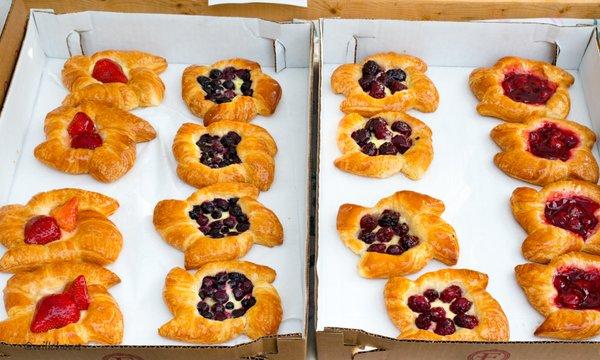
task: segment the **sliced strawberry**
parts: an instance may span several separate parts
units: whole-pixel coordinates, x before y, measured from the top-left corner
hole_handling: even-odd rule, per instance
[[[92,73],[92,77],[99,81],[103,83],[115,83],[113,82],[127,83],[128,80],[121,67],[118,63],[108,58],[104,58],[99,60],[95,63],[94,68]]]
[[[56,219],[50,216],[41,215],[32,218],[26,223],[24,231],[24,242],[28,244],[38,244],[43,245],[53,241],[59,240],[61,237],[61,231]]]
[[[73,231],[77,226],[78,200],[75,196],[65,203],[55,208],[51,211],[50,215],[55,218],[60,228],[66,231]]]
[[[30,329],[32,332],[37,333],[45,332],[52,329],[57,329],[78,321],[80,317],[80,311],[77,305],[69,294],[56,294],[43,297],[38,303],[37,309],[31,324]]]
[[[80,149],[88,149],[93,150],[98,147],[101,147],[103,143],[102,137],[97,133],[92,133],[90,134],[85,133],[78,135],[74,136],[71,141],[71,148]]]
[[[70,295],[72,299],[77,305],[79,310],[87,310],[90,304],[90,301],[87,289],[86,281],[84,275],[79,275],[72,283],[68,290],[64,293]]]
[[[85,133],[91,134],[95,132],[95,124],[88,115],[82,112],[77,112],[68,127],[68,132],[71,137]]]

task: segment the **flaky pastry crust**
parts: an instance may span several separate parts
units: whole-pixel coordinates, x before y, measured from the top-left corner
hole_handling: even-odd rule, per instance
[[[114,262],[118,256],[122,247],[122,236],[118,229],[107,217],[113,214],[119,206],[117,201],[99,193],[77,189],[66,188],[36,194],[26,205],[7,205],[0,208],[0,243],[8,249],[0,260],[0,271],[12,273],[34,269],[43,265],[63,261],[84,261],[104,265]],[[61,230],[61,239],[43,245],[25,243],[24,229],[26,224],[32,217],[40,215],[49,215],[52,210],[74,198],[78,199],[77,227],[72,231]]]
[[[276,274],[274,270],[268,267],[244,261],[225,261],[221,262],[212,262],[204,265],[194,275],[180,268],[173,268],[167,276],[163,293],[165,301],[174,318],[159,328],[158,332],[161,336],[183,341],[198,343],[221,343],[232,339],[242,334],[254,339],[264,336],[277,334],[282,317],[282,310],[280,297],[271,283],[275,280]],[[197,305],[200,300],[198,293],[204,276],[213,276],[220,271],[239,272],[252,281],[253,285],[252,295],[256,298],[256,303],[242,316],[221,321],[208,319],[198,314]]]
[[[164,58],[139,51],[122,51],[108,50],[95,53],[90,56],[74,56],[67,60],[62,71],[62,79],[64,86],[71,92],[62,103],[67,106],[75,106],[83,101],[99,101],[108,103],[114,107],[126,110],[131,110],[139,107],[158,106],[164,98],[165,86],[158,75],[167,69],[167,63]],[[101,59],[109,59],[119,64],[128,79],[128,83],[103,83],[91,77],[96,62]]]
[[[508,321],[499,303],[485,290],[488,283],[488,275],[476,271],[465,269],[443,269],[426,273],[414,281],[401,277],[396,277],[389,279],[385,286],[384,293],[385,302],[388,314],[394,324],[401,332],[398,338],[403,339],[442,341],[509,341],[509,328]],[[475,328],[471,329],[456,327],[456,332],[450,335],[438,335],[432,331],[416,328],[415,321],[417,314],[408,307],[407,303],[410,296],[420,294],[429,289],[433,289],[439,292],[450,285],[458,285],[463,291],[463,296],[473,302],[473,314],[479,319],[479,323]]]
[[[182,79],[182,97],[190,110],[194,115],[204,119],[204,125],[208,125],[214,122],[225,120],[231,120],[243,122],[250,122],[257,114],[268,116],[274,113],[282,94],[282,90],[278,82],[263,72],[259,64],[253,61],[238,58],[219,61],[209,66],[193,65],[185,69]],[[229,102],[218,104],[210,100],[205,99],[206,93],[197,81],[198,76],[208,76],[212,69],[222,70],[227,67],[234,67],[238,69],[249,69],[251,75],[253,95],[249,96],[240,95],[236,96]]]
[[[337,217],[337,228],[340,238],[345,245],[356,254],[361,256],[358,266],[359,274],[366,278],[384,278],[414,273],[422,269],[433,257],[447,265],[456,265],[459,253],[459,247],[455,231],[452,226],[442,220],[440,216],[445,209],[443,202],[426,195],[410,191],[399,191],[388,197],[379,200],[375,206],[370,208],[352,204],[343,204],[339,209]],[[412,234],[420,238],[419,244],[398,255],[394,255],[367,251],[368,245],[364,242],[358,239],[361,218],[365,215],[383,212],[385,210],[392,210],[401,213],[401,221],[408,225]]]
[[[366,57],[360,64],[344,64],[337,68],[331,76],[331,85],[334,92],[343,95],[347,98],[341,103],[340,109],[345,113],[358,113],[364,116],[372,116],[383,111],[403,111],[413,108],[423,112],[432,112],[436,110],[439,103],[439,94],[432,81],[424,74],[427,70],[427,64],[417,57],[390,52],[376,54]],[[406,83],[407,89],[390,94],[380,99],[371,96],[361,88],[358,81],[362,76],[362,67],[369,60],[375,61],[384,69],[401,68],[406,74]]]
[[[522,122],[531,116],[544,116],[564,119],[570,112],[570,100],[568,89],[574,82],[573,76],[560,68],[544,62],[524,59],[517,57],[503,57],[493,67],[476,69],[470,74],[469,83],[471,89],[479,101],[476,109],[481,115],[495,117],[510,122]],[[520,73],[530,73],[544,79],[549,80],[557,85],[556,91],[545,104],[531,104],[515,101],[504,95],[502,84],[506,74],[511,72]]]
[[[114,298],[108,293],[107,289],[120,282],[118,276],[103,267],[87,263],[75,263],[66,262],[49,264],[32,272],[23,272],[15,275],[8,280],[4,293],[4,302],[9,319],[0,322],[0,341],[13,344],[60,345],[78,345],[90,343],[111,344],[118,344],[122,341],[123,333],[123,321],[121,312]],[[90,300],[89,310],[82,311],[79,321],[57,329],[53,329],[40,333],[33,333],[30,329],[30,325],[34,316],[38,302],[44,297],[51,294],[60,293],[79,275],[84,275]]]
[[[494,163],[509,176],[534,184],[543,186],[561,180],[583,180],[596,183],[599,177],[599,171],[598,164],[591,151],[596,139],[594,132],[585,126],[572,121],[541,117],[531,117],[521,124],[505,123],[499,125],[492,129],[490,136],[502,151],[494,156]],[[542,127],[545,123],[552,123],[560,128],[574,132],[579,137],[579,144],[574,148],[570,150],[570,157],[566,162],[559,159],[548,159],[539,157],[528,151],[529,147],[528,138],[530,132]]]

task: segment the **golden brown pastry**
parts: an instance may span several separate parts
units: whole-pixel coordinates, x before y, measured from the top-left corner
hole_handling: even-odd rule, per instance
[[[216,121],[229,120],[248,122],[258,114],[265,116],[273,114],[280,100],[282,93],[279,83],[269,76],[263,73],[259,64],[249,60],[236,58],[219,61],[209,66],[192,65],[184,70],[182,81],[182,97],[193,114],[204,119],[204,125],[208,125]]]
[[[522,251],[525,258],[530,261],[542,263],[548,263],[554,258],[562,254],[573,251],[583,251],[600,256],[600,235],[598,221],[600,214],[600,189],[598,185],[582,181],[558,181],[548,185],[539,191],[526,187],[516,188],[511,198],[511,207],[515,218],[528,234],[522,246]]]
[[[384,278],[414,273],[422,269],[433,257],[447,265],[455,265],[458,259],[459,247],[454,229],[439,217],[445,209],[443,202],[423,194],[410,191],[399,191],[392,195],[382,199],[371,209],[359,205],[347,204],[340,206],[337,217],[337,229],[342,242],[355,253],[361,256],[358,268],[360,275],[367,278]]]
[[[600,257],[593,255],[577,252],[571,252],[554,258],[548,265],[534,264],[530,263],[516,266],[515,270],[518,283],[522,287],[529,302],[537,311],[545,317],[544,321],[535,331],[536,336],[563,339],[586,339],[600,334]]]
[[[125,111],[114,108],[98,102],[83,102],[75,107],[62,106],[52,111],[46,116],[44,128],[47,140],[36,147],[34,151],[35,157],[45,164],[58,170],[71,174],[84,174],[88,173],[97,180],[104,182],[112,182],[123,176],[133,167],[136,157],[136,143],[149,141],[155,138],[156,134],[154,128],[146,121]]]
[[[444,341],[509,341],[509,328],[508,321],[499,303],[485,290],[488,283],[488,275],[476,271],[465,269],[444,269],[426,273],[414,281],[401,277],[392,278],[387,282],[384,292],[385,302],[388,313],[393,323],[401,332],[398,338],[403,339]]]
[[[586,127],[572,121],[541,117],[533,117],[520,124],[504,123],[494,128],[491,132],[491,136],[502,151],[494,156],[494,163],[509,176],[542,186],[560,180],[579,179],[596,183],[599,177],[598,165],[591,151],[596,139],[594,132]]]
[[[120,282],[117,275],[97,265],[86,263],[72,263],[67,262],[50,264],[31,272],[21,272],[10,278],[4,291],[4,300],[8,318],[0,323],[0,341],[12,344],[61,345],[79,345],[91,343],[110,344],[120,344],[123,336],[123,321],[121,312],[116,302],[106,289]]]
[[[209,263],[203,266],[193,275],[180,268],[174,268],[167,275],[164,292],[165,301],[174,318],[159,328],[159,334],[164,337],[195,343],[221,343],[232,339],[244,333],[252,339],[270,335],[276,335],[282,318],[281,300],[276,290],[271,284],[275,279],[277,273],[271,268],[244,261],[224,261]]]
[[[217,183],[198,190],[185,200],[162,200],[155,207],[153,221],[156,229],[168,243],[185,253],[185,268],[190,269],[196,268],[213,261],[232,260],[243,257],[255,243],[271,247],[282,244],[283,240],[283,228],[276,215],[256,200],[260,191],[250,183]]]
[[[492,68],[480,68],[473,71],[470,76],[469,83],[472,91],[480,102],[477,106],[477,110],[481,115],[495,117],[510,122],[522,122],[531,116],[543,116],[564,119],[570,111],[570,101],[568,89],[574,82],[574,78],[567,72],[546,62],[523,59],[518,57],[503,57]]]
[[[430,128],[423,122],[402,112],[385,112],[371,118],[366,118],[356,113],[346,115],[339,123],[338,130],[337,144],[342,154],[334,163],[340,169],[350,173],[364,176],[382,178],[389,177],[396,173],[401,172],[409,178],[415,180],[421,178],[431,163],[433,156],[433,149],[431,139],[432,134]]]
[[[122,51],[108,50],[96,53],[90,56],[74,56],[67,60],[62,71],[62,82],[71,93],[63,100],[63,105],[70,106],[75,106],[83,101],[98,101],[105,102],[115,107],[126,110],[131,110],[139,107],[158,106],[164,98],[165,87],[159,76],[167,67],[167,63],[164,58],[138,51]]]
[[[243,182],[253,184],[262,191],[268,190],[273,182],[275,166],[274,157],[277,151],[276,143],[267,131],[259,126],[233,121],[221,121],[205,126],[189,123],[183,124],[178,131],[173,144],[173,150],[175,158],[178,162],[177,173],[182,180],[189,184],[198,188],[221,182]]]
[[[427,64],[417,57],[389,52],[375,54],[365,58],[360,64],[344,64],[337,68],[332,75],[331,80],[332,89],[336,93],[343,94],[346,98],[341,104],[340,108],[345,113],[358,113],[364,116],[372,116],[385,111],[403,111],[413,108],[423,112],[432,112],[436,110],[439,102],[439,96],[437,90],[431,80],[424,74],[427,70]]]
[[[59,189],[37,194],[25,205],[7,205],[0,208],[0,243],[8,249],[0,260],[0,271],[13,273],[33,269],[46,264],[62,261],[85,261],[103,265],[114,262],[118,256],[122,247],[122,237],[118,229],[107,217],[113,214],[119,206],[116,200],[98,193],[77,189]]]

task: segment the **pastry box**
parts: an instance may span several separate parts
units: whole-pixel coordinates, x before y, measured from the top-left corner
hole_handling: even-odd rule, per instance
[[[548,24],[542,20],[530,22],[475,22],[471,23],[371,20],[321,19],[320,24],[320,79],[317,162],[318,173],[317,188],[316,273],[315,300],[317,352],[321,359],[385,359],[398,358],[433,359],[588,359],[598,357],[600,350],[597,337],[584,341],[559,341],[534,336],[534,331],[543,319],[530,304],[515,279],[514,266],[528,262],[521,253],[521,246],[526,234],[513,218],[509,200],[514,189],[521,186],[538,187],[507,176],[494,165],[493,158],[500,150],[490,137],[490,131],[502,121],[479,115],[476,110],[477,100],[469,88],[469,75],[475,68],[491,66],[505,55],[547,61],[567,70],[576,80],[570,89],[571,109],[568,118],[596,131],[600,131],[600,108],[597,100],[600,80],[600,57],[596,28],[592,22],[574,20],[563,26]],[[487,274],[490,280],[486,290],[500,303],[508,319],[510,334],[509,342],[450,342],[396,339],[400,333],[387,314],[384,298],[385,279],[368,279],[360,276],[357,267],[360,259],[340,239],[336,227],[337,208],[346,203],[372,207],[381,199],[403,190],[419,192],[443,201],[446,209],[440,217],[454,227],[460,248],[457,264],[452,268],[467,268]],[[333,71],[342,64],[361,63],[366,56],[389,51],[417,56],[428,64],[426,74],[438,89],[440,102],[436,112],[407,111],[431,127],[434,156],[430,166],[421,179],[414,181],[399,173],[384,179],[357,176],[338,169],[333,163],[341,154],[336,141],[339,121],[345,116],[339,108],[345,96],[333,93],[331,78]],[[421,271],[405,277],[415,280],[424,273],[450,267],[432,259]],[[598,160],[598,145],[591,151]]]
[[[26,27],[18,59],[0,117],[0,130],[2,141],[0,204],[24,203],[36,193],[52,189],[72,187],[100,192],[118,200],[121,206],[111,218],[123,235],[123,248],[117,261],[107,267],[121,278],[121,283],[110,289],[124,316],[124,335],[122,343],[116,346],[45,346],[0,344],[0,357],[19,359],[112,359],[129,360],[178,358],[182,359],[285,358],[301,359],[305,357],[309,300],[308,283],[309,157],[312,56],[312,24],[307,22],[278,23],[249,18],[231,18],[133,13],[89,12],[56,14],[51,10],[32,10],[25,24],[26,15],[19,19]],[[219,60],[241,56],[261,63],[264,72],[280,82],[283,94],[279,105],[273,116],[256,118],[253,123],[266,129],[278,144],[274,181],[269,191],[260,193],[258,200],[275,213],[283,225],[284,243],[276,247],[254,246],[243,259],[271,267],[277,274],[274,285],[281,297],[283,316],[277,335],[252,340],[244,335],[222,344],[208,346],[175,341],[159,336],[158,328],[172,317],[163,300],[163,289],[167,273],[174,267],[183,267],[183,255],[164,241],[154,228],[152,218],[155,205],[162,199],[184,199],[196,190],[178,178],[171,148],[177,129],[184,123],[202,124],[188,109],[182,99],[182,71],[191,64],[211,64]],[[166,88],[165,98],[160,106],[136,109],[132,113],[150,122],[158,135],[153,141],[138,145],[135,165],[123,178],[111,183],[101,183],[86,175],[68,175],[45,166],[33,156],[33,148],[44,140],[43,123],[47,113],[59,105],[68,93],[61,81],[61,70],[68,57],[81,54],[88,55],[104,49],[127,49],[144,51],[167,58],[168,68],[161,76]],[[0,274],[0,282],[3,288],[10,274]],[[23,11],[18,0],[12,11]],[[0,318],[7,318],[2,306]]]

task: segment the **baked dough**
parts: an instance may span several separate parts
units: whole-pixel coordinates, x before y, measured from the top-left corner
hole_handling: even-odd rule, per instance
[[[367,131],[366,127],[370,120],[356,113],[347,114],[340,122],[338,126],[337,144],[342,154],[334,163],[336,167],[347,172],[368,177],[385,178],[401,172],[409,178],[415,180],[421,178],[429,166],[433,158],[432,135],[430,128],[423,122],[402,112],[386,112],[377,114],[376,118],[384,120],[387,125],[387,134],[383,139],[378,139],[373,132],[369,132],[373,143],[379,143],[379,151],[381,152],[382,146],[388,146],[394,154],[378,154],[371,157],[361,150],[361,145],[352,137],[359,133]],[[408,136],[404,136],[400,133],[393,131],[395,122],[403,122],[404,129],[408,123]],[[397,147],[393,145],[396,137],[400,137]]]
[[[233,260],[244,256],[250,249],[255,242],[262,245],[272,247],[283,243],[283,228],[276,215],[256,200],[259,194],[259,190],[251,184],[239,183],[217,183],[198,190],[185,200],[162,200],[155,206],[153,222],[157,230],[170,245],[184,252],[185,256],[185,268],[190,269],[197,268],[211,261]],[[233,234],[225,235],[217,230],[218,237],[213,237],[209,231],[206,235],[202,230],[201,221],[192,219],[192,216],[203,218],[206,229],[212,228],[208,223],[215,219],[209,214],[216,210],[220,224],[226,223],[228,216],[234,217],[233,226],[228,232],[233,231]],[[220,199],[228,202],[221,209],[214,199]],[[242,220],[246,220],[245,228],[240,228]],[[239,207],[234,215],[233,206]],[[238,199],[234,205],[231,199]],[[206,211],[201,210],[206,204]]]
[[[35,157],[45,164],[58,170],[71,174],[84,174],[88,173],[97,180],[103,182],[112,182],[123,176],[133,167],[136,157],[136,143],[149,141],[155,138],[156,134],[154,128],[146,121],[125,111],[110,107],[105,104],[97,102],[83,102],[75,107],[63,106],[53,110],[46,116],[44,128],[47,140],[36,147],[34,153]],[[93,122],[95,127],[94,134],[102,139],[99,143],[90,147],[77,147],[86,145],[73,145],[76,136],[70,136],[69,130],[79,112],[87,115]]]
[[[596,183],[599,177],[598,164],[591,151],[596,139],[594,132],[588,128],[575,122],[543,117],[533,117],[528,119],[522,124],[504,123],[495,127],[491,132],[491,137],[503,151],[495,155],[494,162],[498,167],[508,175],[534,184],[543,186],[559,180],[578,179]],[[537,146],[533,146],[531,141],[534,136],[541,139]],[[553,132],[560,133],[557,140]],[[535,155],[535,151],[542,152]],[[555,147],[552,147],[556,140]]]
[[[560,68],[544,62],[524,59],[517,57],[503,57],[492,68],[479,68],[470,73],[469,84],[478,101],[477,110],[481,115],[495,117],[510,122],[522,122],[531,116],[544,116],[564,119],[570,112],[570,101],[568,89],[574,82],[574,77]],[[506,95],[502,84],[511,74],[521,76],[531,75],[541,81],[549,81],[548,85],[551,89],[539,104],[534,101],[517,101]],[[533,89],[534,93],[540,94],[539,89]],[[555,88],[552,95],[552,88]]]
[[[544,321],[535,331],[536,336],[563,339],[586,339],[600,334],[600,280],[600,257],[593,255],[577,252],[571,252],[554,258],[548,265],[534,264],[530,263],[516,266],[515,270],[518,283],[522,287],[529,302],[537,311],[545,317]],[[571,303],[571,307],[563,306],[565,300]],[[563,287],[563,292],[559,293],[557,286]]]
[[[67,106],[75,106],[81,102],[89,100],[106,102],[115,107],[126,110],[131,110],[139,107],[158,106],[164,99],[165,87],[159,76],[167,67],[167,63],[164,58],[138,51],[122,51],[108,50],[95,53],[90,56],[74,56],[67,60],[62,71],[62,79],[64,86],[71,92],[62,103]],[[95,79],[92,75],[97,61],[107,59],[118,64],[127,79],[127,83],[117,82],[104,83]]]
[[[107,289],[120,282],[118,276],[108,270],[97,265],[86,263],[72,263],[66,262],[50,264],[31,272],[23,272],[15,275],[8,280],[4,293],[4,300],[8,318],[0,323],[0,341],[12,344],[59,345],[80,345],[89,343],[112,344],[118,344],[122,341],[123,333],[123,320],[119,307]],[[75,279],[82,274],[85,278],[90,304],[86,311],[82,311],[79,321],[67,325],[63,327],[42,332],[35,333],[30,330],[38,302],[45,296],[60,293]]]
[[[78,261],[85,261],[103,265],[114,262],[118,256],[122,247],[122,237],[118,229],[107,217],[114,213],[119,206],[116,200],[98,193],[77,189],[70,189],[66,188],[36,194],[26,205],[8,205],[0,208],[0,243],[8,249],[0,260],[0,270],[4,272],[17,272],[34,269],[46,264],[69,260]],[[76,214],[75,228],[71,230],[60,228],[60,239],[42,245],[25,243],[25,229],[28,222],[37,216],[43,215],[47,216],[55,214],[55,210],[72,200],[76,199],[78,204],[75,208]]]
[[[509,341],[509,327],[507,319],[499,303],[485,290],[488,283],[488,275],[476,271],[465,269],[443,269],[423,274],[415,281],[400,277],[390,278],[385,287],[384,294],[387,311],[393,323],[401,332],[398,338],[402,339],[440,341]],[[441,308],[446,317],[442,319],[439,312]],[[413,307],[421,312],[413,311]],[[418,303],[424,299],[425,303]],[[433,322],[432,317],[437,320]]]
[[[259,126],[233,121],[221,121],[205,126],[189,123],[183,124],[178,131],[173,144],[173,150],[175,158],[178,162],[177,173],[182,180],[191,185],[198,188],[220,182],[246,182],[254,185],[262,191],[268,190],[273,182],[275,166],[274,157],[277,151],[276,143],[267,131]],[[228,165],[221,167],[212,167],[201,162],[203,154],[198,144],[204,134],[220,137],[220,142],[230,131],[239,134],[238,144],[231,147],[235,150],[235,161],[231,161]]]
[[[345,113],[358,113],[364,116],[373,116],[378,113],[386,111],[403,111],[413,108],[423,112],[432,112],[436,110],[439,103],[439,96],[437,90],[431,80],[424,74],[427,70],[427,64],[417,57],[390,52],[375,54],[365,58],[360,64],[344,64],[337,68],[331,76],[331,85],[334,93],[343,94],[346,98],[341,104],[340,108]],[[402,69],[405,78],[402,82],[405,89],[397,91],[392,94],[389,88],[385,88],[385,96],[381,98],[375,98],[361,88],[359,81],[363,76],[363,67],[368,61],[373,61],[379,65],[380,70]]]
[[[339,209],[337,217],[337,229],[342,242],[355,253],[361,256],[358,266],[359,274],[366,278],[384,278],[414,273],[422,269],[433,257],[447,265],[455,265],[458,259],[459,247],[454,228],[439,217],[445,209],[443,202],[423,194],[410,191],[399,191],[388,197],[382,199],[372,208],[351,204],[343,204]],[[368,217],[374,217],[369,221]]]
[[[269,76],[263,73],[259,64],[249,60],[238,58],[219,61],[209,66],[193,65],[185,69],[182,79],[182,97],[193,114],[204,119],[204,125],[208,125],[214,122],[225,120],[248,122],[254,118],[257,113],[264,116],[268,116],[274,113],[282,94],[281,88],[278,82]],[[209,77],[211,70],[216,69],[222,71],[228,67],[232,67],[238,70],[249,70],[252,95],[245,95],[236,87],[237,94],[229,101],[221,103],[206,99],[207,93],[200,84],[198,80],[199,77]],[[238,77],[233,79],[242,79]]]
[[[164,300],[174,318],[159,328],[158,332],[161,336],[183,341],[197,343],[222,343],[245,333],[250,339],[256,339],[263,336],[276,335],[282,318],[282,310],[280,297],[271,283],[275,280],[276,274],[274,270],[268,267],[242,261],[211,262],[203,266],[193,275],[180,268],[173,268],[166,277],[164,292]],[[222,272],[241,274],[251,281],[253,286],[248,296],[255,299],[254,304],[249,307],[242,316],[231,316],[223,320],[209,319],[199,314],[199,304],[202,300],[200,294],[205,277],[214,276]]]
[[[598,185],[582,181],[558,181],[548,185],[539,191],[526,187],[517,188],[513,193],[511,199],[511,207],[515,218],[528,234],[522,246],[523,255],[527,260],[540,263],[548,263],[554,258],[562,254],[573,251],[583,251],[600,256],[600,235],[598,223],[600,204],[600,189]]]

